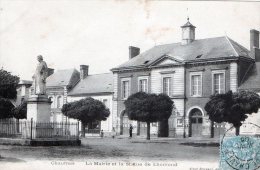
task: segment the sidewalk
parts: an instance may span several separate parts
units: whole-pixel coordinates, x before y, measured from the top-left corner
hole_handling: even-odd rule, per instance
[[[151,136],[150,139],[151,140],[146,140],[146,136],[134,136],[130,139],[128,135],[121,135],[115,137],[115,140],[125,140],[129,139],[131,143],[163,143],[176,142],[183,145],[187,145],[204,146],[218,146],[220,142],[220,139],[218,138],[214,138],[196,137],[182,138],[164,137]],[[92,138],[103,139],[99,136],[87,136],[89,137],[85,137],[85,139],[94,139]],[[104,137],[102,138],[104,139],[112,139],[112,137],[108,136]]]

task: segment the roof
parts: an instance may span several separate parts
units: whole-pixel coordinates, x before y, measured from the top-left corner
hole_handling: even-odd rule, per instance
[[[240,85],[239,89],[257,90],[260,90],[260,62],[258,62],[254,63],[254,64],[250,70],[247,74],[245,78],[243,83]]]
[[[221,37],[211,38],[196,40],[186,45],[182,45],[181,43],[175,43],[155,46],[152,48],[144,52],[111,70],[136,67],[147,67],[156,61],[164,56],[169,56],[176,59],[180,60],[184,62],[200,60],[215,59],[226,57],[230,58],[236,58],[242,56],[252,59],[249,54],[248,50],[231,39],[225,36]]]
[[[102,73],[104,74],[99,74],[89,75],[84,79],[80,81],[79,82],[68,94],[69,95],[84,95],[89,94],[108,93],[113,93],[113,74],[111,73]]]
[[[187,23],[180,27],[182,28],[186,27],[190,27],[197,28],[189,22],[189,17],[187,20]]]
[[[58,70],[48,77],[47,76],[46,85],[47,87],[60,86],[65,86],[74,85],[76,83],[75,80],[72,79],[74,74],[78,74],[78,78],[79,76],[79,72],[75,69],[67,69],[63,70]]]
[[[19,85],[31,85],[32,83],[32,81],[28,80],[20,80],[19,83]]]

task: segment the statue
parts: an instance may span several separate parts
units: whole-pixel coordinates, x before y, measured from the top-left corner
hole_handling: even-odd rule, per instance
[[[37,65],[35,73],[32,78],[33,78],[33,94],[36,95],[42,95],[46,94],[46,79],[48,75],[48,69],[47,65],[45,61],[43,61],[43,58],[40,54],[38,57],[37,55],[37,60],[39,61],[38,65]]]

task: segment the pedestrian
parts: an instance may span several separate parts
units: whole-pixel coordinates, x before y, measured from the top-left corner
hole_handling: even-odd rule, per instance
[[[113,126],[112,133],[112,138],[114,139],[116,134],[115,129]]]
[[[103,130],[101,130],[100,134],[101,138],[103,138],[104,134]]]
[[[129,137],[132,138],[132,132],[133,128],[132,124],[130,124],[129,131]]]

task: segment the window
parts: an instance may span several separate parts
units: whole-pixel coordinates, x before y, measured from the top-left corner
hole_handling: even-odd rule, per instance
[[[225,93],[225,76],[224,72],[219,72],[217,73],[213,73],[213,94],[217,94],[215,93],[221,94]]]
[[[148,84],[147,79],[139,79],[139,91],[142,92],[146,92],[147,94],[148,90]]]
[[[57,108],[61,108],[63,104],[62,103],[62,97],[60,95],[57,99]]]
[[[171,77],[163,77],[163,93],[169,96],[171,95]]]
[[[191,92],[191,96],[195,96],[194,97],[198,96],[202,96],[202,75],[200,74],[195,74],[191,75],[191,88],[190,86]]]
[[[49,99],[52,103],[51,104],[51,108],[54,108],[54,104],[53,97],[49,97]]]
[[[130,85],[129,81],[122,81],[122,97],[123,99],[127,99],[129,97],[130,91]]]
[[[157,122],[153,122],[152,125],[152,127],[157,127]]]

